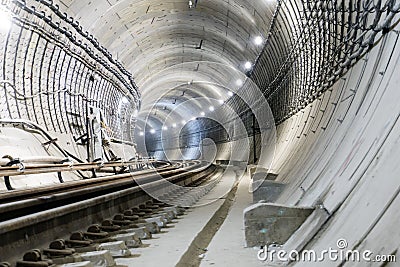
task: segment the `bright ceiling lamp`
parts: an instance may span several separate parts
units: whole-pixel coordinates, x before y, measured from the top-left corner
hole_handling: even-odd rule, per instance
[[[163,126],[162,130],[163,129],[165,131],[169,130],[168,129],[168,127],[167,126]]]
[[[198,0],[190,0],[188,1],[189,7],[190,8],[196,8]]]
[[[187,121],[183,120],[181,122],[183,125],[187,123],[185,122]]]
[[[244,66],[246,70],[250,70],[252,67],[252,63],[249,61],[247,61],[244,65]]]
[[[228,94],[231,98],[234,94],[234,93],[230,91],[228,91]]]
[[[201,116],[205,116],[205,112],[201,112],[200,114]]]
[[[150,132],[151,134],[155,134],[156,130],[155,132],[155,129],[151,129]]]
[[[265,40],[261,37],[263,36],[256,36],[254,39],[254,43],[258,46],[262,45],[264,41]]]
[[[140,136],[144,136],[144,132],[142,130],[139,134]]]
[[[237,79],[239,80],[236,80],[236,85],[238,86],[242,86],[243,85],[243,81],[241,79]]]
[[[212,106],[210,106],[209,109],[211,112],[215,110],[216,109]]]
[[[125,105],[126,104],[129,102],[128,98],[124,96],[123,98],[122,96],[122,101]]]
[[[218,101],[220,105],[221,103],[221,106],[224,102],[224,100],[223,99],[219,99]]]
[[[175,122],[172,126],[173,126],[174,129],[175,127],[176,129],[177,125]]]

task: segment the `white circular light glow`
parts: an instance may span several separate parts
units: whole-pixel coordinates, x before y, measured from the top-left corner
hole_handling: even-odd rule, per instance
[[[122,96],[122,101],[125,105],[126,104],[129,102],[128,98],[124,96],[123,98]]]
[[[139,134],[140,136],[144,136],[144,132],[142,130]]]
[[[175,122],[172,126],[173,126],[174,129],[175,127],[176,129],[177,125]]]
[[[231,98],[234,94],[234,93],[230,91],[228,91],[228,94]]]
[[[201,112],[201,114],[200,112],[201,116],[205,116],[205,112]]]
[[[263,44],[264,41],[262,37],[260,36],[258,36],[254,38],[254,43],[259,46],[259,45]]]
[[[224,100],[220,99],[218,101],[220,105],[221,103],[221,106],[224,102]]]
[[[183,125],[187,123],[185,122],[187,121],[183,120],[181,122]]]
[[[249,61],[247,61],[244,66],[246,68],[244,69],[250,70],[252,67],[252,63]]]
[[[214,111],[216,109],[212,106],[210,106],[209,109],[210,111]]]
[[[156,132],[155,129],[151,129],[150,132],[152,134],[154,134]]]
[[[163,126],[163,130],[166,131],[168,130],[168,127],[167,126]]]

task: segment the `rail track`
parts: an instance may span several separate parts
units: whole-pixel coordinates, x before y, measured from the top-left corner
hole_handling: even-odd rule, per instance
[[[129,172],[129,165],[135,165],[131,162],[104,164],[98,170],[105,170],[115,167],[127,167],[124,173],[110,174],[106,176],[42,187],[22,190],[13,190],[0,193],[0,261],[8,261],[14,263],[21,258],[22,253],[36,247],[43,247],[51,241],[69,236],[70,234],[90,225],[103,222],[105,218],[111,218],[116,214],[120,214],[127,210],[136,215],[144,215],[143,210],[148,211],[145,204],[153,201],[163,205],[145,192],[142,187],[145,186],[165,193],[166,198],[176,197],[181,193],[174,189],[166,188],[165,180],[172,184],[184,186],[200,182],[204,179],[211,177],[218,169],[214,166],[209,166],[199,161],[191,161],[189,162],[151,162],[156,168],[132,172]],[[50,164],[48,165],[32,166],[23,172],[53,172],[72,171],[69,166],[57,166]],[[9,174],[18,175],[18,171],[13,167],[0,167],[0,175]],[[94,168],[93,164],[75,164],[72,169],[88,170]]]

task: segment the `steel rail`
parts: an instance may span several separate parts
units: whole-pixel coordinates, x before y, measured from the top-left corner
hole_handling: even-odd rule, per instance
[[[176,175],[180,173],[191,172],[196,169],[201,170],[198,166],[201,166],[200,162],[195,161],[185,165],[178,162],[174,164],[161,167],[162,168],[144,170],[135,172],[128,172],[120,174],[111,175],[90,179],[75,181],[71,181],[63,184],[59,184],[39,187],[19,190],[8,191],[4,191],[4,193],[0,193],[0,211],[3,207],[1,206],[6,203],[10,203],[14,201],[25,200],[29,198],[41,197],[45,197],[54,193],[65,192],[82,188],[89,188],[93,189],[93,187],[111,183],[118,186],[118,183],[127,181],[130,183],[136,179],[141,179],[148,178],[149,175],[154,178],[156,174],[158,178],[167,178],[173,175]]]
[[[0,205],[0,249],[2,256],[11,262],[16,261],[22,252],[37,247],[42,247],[46,243],[61,237],[67,237],[73,232],[80,230],[89,225],[111,217],[122,210],[138,206],[153,198],[143,188],[168,192],[174,192],[172,184],[184,186],[209,178],[216,173],[217,169],[214,165],[209,166],[197,161],[178,164],[183,167],[169,172],[165,179],[160,179],[160,175],[154,170],[146,175],[142,175],[137,178],[146,180],[139,186],[132,177],[119,180],[113,180],[109,177],[104,179],[108,179],[109,183],[90,185],[92,181],[103,179],[99,178],[81,181],[81,183],[87,185],[77,190],[68,190],[56,192],[48,192],[47,195],[13,202]]]
[[[141,192],[142,195],[147,193],[141,189],[144,187],[151,188],[149,187],[165,186],[166,180],[173,183],[177,183],[190,176],[207,174],[206,175],[212,174],[215,168],[207,169],[199,168],[198,171],[179,173],[161,180],[158,174],[154,173],[141,176],[140,179],[147,179],[147,181],[139,186],[133,179],[122,179],[118,182],[114,181],[110,181],[99,185],[82,187],[78,189],[61,191],[43,196],[16,201],[0,205],[0,234],[2,234],[13,229],[16,229],[22,225],[3,227],[6,224],[15,223],[15,220],[22,220],[43,212],[54,209],[62,209],[62,207],[81,202],[90,201],[94,199],[108,195],[116,197],[120,196],[122,192]],[[81,208],[78,204],[77,209]]]
[[[48,209],[61,206],[79,201],[85,200],[110,193],[115,193],[119,191],[134,187],[140,187],[135,179],[141,179],[140,186],[147,186],[152,183],[173,179],[173,180],[180,179],[195,173],[202,172],[205,168],[202,163],[193,163],[189,166],[180,168],[169,168],[163,171],[150,170],[136,175],[128,173],[102,178],[88,180],[91,182],[82,182],[76,183],[72,182],[65,186],[49,187],[38,189],[25,190],[17,194],[9,193],[5,195],[0,195],[0,222],[2,222],[35,213],[44,209]]]

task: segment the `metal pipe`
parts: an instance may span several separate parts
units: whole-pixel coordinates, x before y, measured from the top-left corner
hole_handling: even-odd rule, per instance
[[[24,163],[61,163],[70,162],[70,160],[69,158],[65,158],[52,156],[38,156],[36,157],[28,157],[20,158],[19,160]],[[5,165],[9,162],[9,160],[3,159],[0,160],[0,165],[3,166]],[[5,164],[2,163],[5,161],[7,161],[7,163]]]
[[[99,164],[95,163],[82,163],[68,164],[64,163],[60,164],[51,164],[47,165],[39,164],[34,164],[25,166],[24,170],[21,171],[17,166],[4,167],[0,167],[0,176],[12,176],[33,174],[37,174],[55,172],[75,171],[80,170],[85,170],[98,169],[110,167],[125,167],[138,164],[138,162],[134,161],[132,162],[115,162]]]

